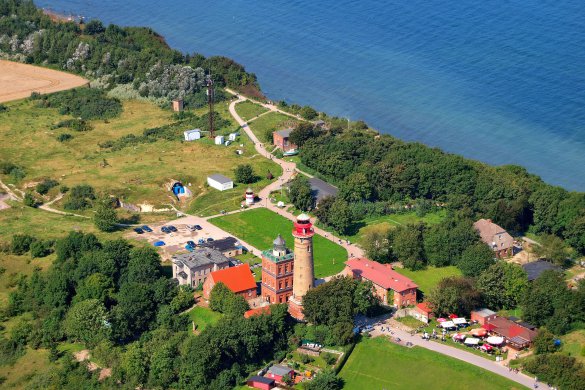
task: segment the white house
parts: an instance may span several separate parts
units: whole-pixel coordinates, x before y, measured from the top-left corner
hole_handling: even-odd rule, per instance
[[[233,181],[229,178],[219,174],[214,174],[207,177],[207,182],[211,187],[216,189],[220,191],[228,190],[233,188]]]
[[[197,140],[201,138],[201,133],[200,129],[194,129],[190,130],[184,131],[184,135],[185,141],[190,141]]]
[[[225,141],[224,136],[216,136],[215,139],[215,144],[218,145],[223,145]]]

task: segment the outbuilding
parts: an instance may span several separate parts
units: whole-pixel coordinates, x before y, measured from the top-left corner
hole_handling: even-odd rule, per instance
[[[471,317],[470,318],[472,322],[475,321],[480,325],[482,325],[482,326],[486,324],[497,317],[497,314],[493,311],[486,308],[482,308],[482,309],[472,311],[471,313]]]
[[[272,365],[268,370],[266,377],[269,378],[276,380],[278,382],[284,383],[283,378],[287,377],[287,376],[292,379],[294,374],[294,370],[289,367],[282,365]]]
[[[184,137],[185,141],[190,141],[197,140],[201,138],[201,133],[200,129],[194,129],[190,130],[184,131]]]
[[[250,387],[264,390],[268,390],[272,389],[275,385],[275,380],[273,379],[268,378],[260,376],[254,376],[250,378],[249,378],[246,384]]]
[[[228,137],[228,140],[231,141],[236,141],[237,137],[238,137],[238,133],[230,133]]]
[[[233,183],[232,179],[229,178],[219,174],[214,174],[207,177],[207,182],[211,187],[216,189],[220,191],[223,191],[228,190],[233,188]]]
[[[221,136],[216,136],[215,139],[215,144],[218,145],[223,145],[225,141],[225,137],[220,135]]]

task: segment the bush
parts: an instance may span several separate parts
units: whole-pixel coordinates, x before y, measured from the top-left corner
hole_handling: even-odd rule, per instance
[[[40,258],[45,257],[52,253],[53,249],[54,241],[50,240],[34,240],[30,246],[31,258]]]
[[[83,210],[92,207],[92,201],[96,199],[94,189],[90,185],[84,184],[72,187],[67,200],[64,205],[64,208],[68,210]]]
[[[67,120],[63,120],[52,126],[52,129],[63,128],[69,128],[75,131],[79,132],[83,132],[92,130],[93,128],[90,123],[84,120],[80,119],[69,119]]]
[[[118,222],[118,218],[115,210],[104,202],[99,205],[94,216],[94,223],[97,228],[102,231],[107,232],[112,232],[116,230]]]
[[[63,194],[67,193],[69,191],[69,187],[65,185],[62,185],[60,188],[60,192]]]
[[[65,133],[58,135],[56,138],[58,142],[65,142],[70,140],[74,137],[70,134],[68,133]]]
[[[57,107],[62,115],[71,115],[83,120],[98,119],[110,119],[118,116],[122,111],[122,104],[118,99],[107,97],[106,93],[102,90],[87,88],[80,88],[44,96],[41,97],[41,106],[46,107]]]
[[[16,234],[12,236],[11,252],[16,255],[22,255],[30,251],[31,245],[36,239],[32,236],[24,234]]]
[[[245,184],[249,184],[255,182],[257,178],[254,173],[253,168],[248,164],[241,164],[236,167],[234,171],[236,183],[237,182]]]
[[[303,364],[307,364],[313,362],[314,360],[312,357],[306,354],[299,354],[299,359]]]
[[[3,112],[4,112],[8,111],[8,107],[6,105],[0,104],[0,113]]]
[[[325,352],[326,353],[322,353],[321,356],[325,362],[329,365],[334,365],[337,361],[337,356],[331,353]]]
[[[27,192],[24,197],[23,200],[24,205],[29,207],[33,207],[33,208],[37,206],[37,202],[34,196],[29,192]]]
[[[41,182],[37,184],[35,188],[38,193],[42,195],[45,195],[52,188],[56,187],[58,184],[58,182],[52,179],[46,179]]]

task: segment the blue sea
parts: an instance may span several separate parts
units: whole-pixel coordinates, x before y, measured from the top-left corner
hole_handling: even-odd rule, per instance
[[[267,1],[247,0],[178,0],[167,2],[151,0],[100,1],[78,0],[41,0],[37,5],[58,11],[119,24],[150,26],[164,36],[170,45],[183,51],[231,57],[256,74],[267,97],[311,106],[331,114],[356,120],[361,118],[380,131],[410,141],[416,141],[493,164],[520,164],[550,183],[585,192],[585,0],[490,0],[478,1],[392,0],[382,1],[312,0]]]

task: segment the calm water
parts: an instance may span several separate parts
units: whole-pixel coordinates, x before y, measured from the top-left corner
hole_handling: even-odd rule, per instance
[[[124,25],[149,25],[166,37],[170,45],[183,51],[232,57],[258,76],[264,92],[271,98],[311,105],[330,114],[364,120],[379,130],[406,140],[413,140],[494,164],[521,164],[551,183],[577,190],[585,190],[585,2],[581,0],[519,0],[477,1],[389,0],[384,2],[335,0],[306,1],[178,0],[167,2],[150,0],[100,1],[76,0],[36,1],[40,6]]]

